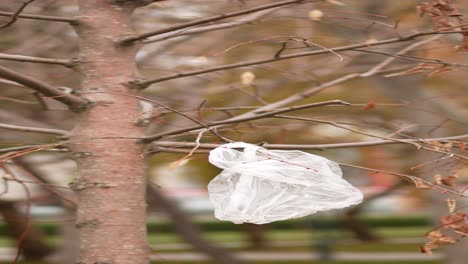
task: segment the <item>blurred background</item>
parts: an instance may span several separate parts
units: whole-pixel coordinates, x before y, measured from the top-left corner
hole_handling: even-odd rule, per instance
[[[158,153],[148,158],[148,177],[154,185],[148,189],[148,233],[155,263],[219,263],[223,256],[232,255],[251,263],[462,263],[467,251],[466,241],[429,255],[420,253],[420,246],[427,242],[426,233],[436,226],[440,217],[449,214],[447,199],[456,199],[435,191],[418,188],[394,175],[343,167],[344,178],[365,193],[365,201],[358,206],[265,225],[233,224],[215,219],[206,189],[207,183],[221,171],[207,162],[207,153],[197,154],[173,167],[174,162],[184,157],[185,153]],[[374,136],[420,138],[442,137],[467,133],[466,68],[447,66],[439,71],[442,64],[428,64],[413,72],[409,71],[425,61],[397,59],[380,74],[339,84],[302,101],[306,103],[337,99],[353,103],[360,106],[315,108],[300,112],[301,116],[336,122],[345,127],[357,129],[360,134],[332,125],[281,119],[269,119],[229,126],[223,129],[222,134],[236,141],[287,144],[322,144],[374,140]],[[417,15],[416,7],[421,1],[330,1],[319,1],[272,10],[238,26],[199,34],[174,37],[169,35],[148,40],[137,56],[136,63],[141,76],[149,79],[200,68],[265,58],[292,53],[375,41],[432,30],[431,19]],[[409,44],[396,43],[368,48],[375,53],[350,51],[304,57],[161,82],[145,90],[144,95],[204,120],[219,120],[243,113],[249,109],[274,102],[347,74],[366,71]],[[17,241],[21,237],[22,263],[74,263],[76,240],[73,210],[64,198],[73,195],[68,187],[75,175],[75,161],[66,151],[38,151],[15,159],[15,165],[5,165],[21,179],[21,183],[5,180],[8,171],[0,168],[0,261],[11,264],[17,253]],[[410,145],[384,145],[371,147],[333,149],[311,152],[342,163],[419,176],[430,181],[442,177],[457,176],[457,190],[463,190],[468,182],[467,167],[457,160],[418,150]],[[79,55],[76,32],[66,23],[20,19],[14,25],[0,30],[0,53],[70,59]],[[72,130],[76,117],[57,102],[45,99],[13,82],[0,78],[0,123]],[[134,26],[136,31],[143,32],[204,17],[273,2],[257,0],[240,1],[170,0],[155,3],[135,11]],[[1,60],[1,65],[61,87],[79,88],[81,76],[72,69],[57,65],[48,65]],[[411,56],[461,64],[468,62],[467,53],[456,52],[462,38],[461,34],[451,34],[411,50]],[[78,15],[75,1],[38,0],[26,7],[24,13],[69,17]],[[17,132],[0,128],[0,148],[58,141],[57,137],[35,133]],[[190,121],[157,108],[147,134],[188,126]],[[8,21],[7,12],[14,12],[24,1],[0,1],[0,23]],[[438,147],[463,155],[464,149],[454,147],[447,140]],[[194,135],[186,135],[172,140],[194,142]],[[461,12],[466,14],[468,1],[457,1]],[[218,141],[206,133],[202,142]],[[36,179],[49,183],[37,185]],[[242,22],[242,17],[228,20]]]

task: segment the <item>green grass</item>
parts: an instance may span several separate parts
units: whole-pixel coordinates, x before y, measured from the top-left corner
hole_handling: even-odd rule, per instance
[[[335,217],[324,217],[313,216],[295,219],[284,221],[280,221],[265,225],[266,229],[281,229],[288,230],[313,228],[320,230],[328,230],[340,228],[341,224],[339,219]],[[396,228],[430,226],[430,220],[427,216],[417,215],[393,216],[386,216],[365,215],[360,218],[362,222],[374,228],[389,227]],[[235,224],[225,221],[205,220],[203,221],[197,220],[194,223],[203,230],[207,232],[218,231],[241,231],[244,226]],[[149,233],[170,233],[174,232],[174,228],[173,223],[167,221],[157,222],[153,219],[147,223]],[[46,235],[57,235],[59,232],[59,226],[53,218],[48,222],[34,223],[34,226],[39,227]],[[0,222],[0,236],[5,235],[8,230],[7,225]]]
[[[255,261],[250,264],[263,264],[267,263],[276,264],[292,264],[290,263],[299,264],[311,264],[309,263],[318,264],[402,264],[401,260],[393,262],[389,261],[375,262],[376,261],[369,262],[357,261],[359,262],[353,261],[312,261],[314,262],[308,261],[293,261],[295,262],[289,261]],[[206,261],[169,261],[165,263],[176,264],[193,264],[195,263],[200,264],[215,264],[214,262]],[[418,264],[442,264],[442,261],[407,261],[403,263]],[[18,264],[51,264],[48,262],[37,262],[30,261],[26,262],[22,261],[19,261]],[[11,262],[0,262],[0,264],[11,264]],[[160,263],[162,262],[152,262],[152,264]]]
[[[375,228],[372,230],[381,236],[383,241],[367,243],[351,240],[353,237],[349,231],[343,230],[316,230],[306,229],[284,230],[265,230],[266,241],[272,243],[261,251],[301,252],[313,252],[319,250],[314,245],[324,238],[328,238],[333,240],[332,248],[333,252],[351,252],[355,253],[362,252],[372,253],[385,252],[391,252],[418,253],[418,243],[386,243],[384,239],[399,238],[407,238],[418,237],[422,238],[427,229],[426,227],[408,227],[392,228],[387,227],[383,228]],[[232,231],[213,231],[211,232],[205,232],[203,236],[214,243],[220,245],[224,243],[241,242],[240,246],[230,249],[236,252],[254,251],[249,247],[248,238],[246,232]],[[358,261],[329,261],[325,262],[315,261],[256,261],[248,263],[257,264],[264,264],[268,263],[275,264],[298,264],[303,263],[326,264],[401,264],[401,261],[366,262]],[[155,246],[177,243],[184,243],[176,234],[164,232],[160,234],[150,234],[148,237],[149,243]],[[0,236],[0,247],[15,247],[15,241],[11,240],[4,236]],[[180,249],[158,249],[154,252],[192,252],[195,250],[189,247],[185,247]],[[202,264],[210,264],[215,262],[205,261],[167,261],[167,263],[176,264],[191,264],[195,263]],[[48,243],[57,247],[61,242],[60,236],[49,236],[46,237]],[[441,261],[404,261],[404,263],[413,264],[441,264]],[[50,264],[46,262],[18,262],[21,264]],[[291,245],[281,245],[280,242],[293,242],[298,243]],[[5,264],[10,262],[0,262],[0,264]]]
[[[354,236],[348,231],[338,230],[329,230],[325,231],[306,229],[298,230],[267,230],[265,233],[267,241],[295,241],[299,240],[304,241],[319,240],[325,237],[330,237],[335,240],[339,241],[341,239],[350,239]],[[375,228],[374,231],[384,239],[403,237],[423,237],[429,228],[423,227],[390,228],[386,227],[387,228]],[[233,231],[218,231],[216,232],[206,232],[202,235],[207,239],[215,243],[232,242],[243,242],[248,240],[248,236],[245,232]],[[171,233],[163,233],[159,234],[149,234],[148,239],[151,244],[155,245],[159,244],[182,243],[184,242],[175,234]],[[0,236],[0,247],[10,246],[14,246],[15,242],[4,236]],[[51,245],[58,245],[61,239],[57,236],[47,236],[46,239]]]

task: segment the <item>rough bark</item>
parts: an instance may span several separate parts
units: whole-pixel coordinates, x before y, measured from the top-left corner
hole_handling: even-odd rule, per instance
[[[80,250],[78,263],[83,264],[109,263],[122,264],[148,263],[150,250],[146,238],[145,208],[145,167],[141,147],[134,139],[116,139],[116,137],[141,137],[143,132],[135,123],[139,113],[138,102],[123,84],[132,79],[135,71],[134,59],[138,46],[123,47],[115,44],[118,38],[131,34],[130,20],[131,8],[119,5],[119,1],[104,0],[100,1],[88,0],[80,0],[80,22],[75,28],[79,36],[80,52],[80,64],[79,69],[82,74],[82,95],[94,102],[92,108],[79,116],[78,125],[74,128],[72,140],[81,140],[70,145],[74,152],[78,166],[78,177],[70,186],[78,193],[79,201],[76,225],[79,234]]]

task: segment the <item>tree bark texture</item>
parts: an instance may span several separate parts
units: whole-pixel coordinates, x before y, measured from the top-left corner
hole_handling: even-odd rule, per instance
[[[136,45],[123,47],[116,44],[117,39],[132,33],[130,22],[131,9],[119,5],[118,1],[102,0],[80,0],[80,22],[75,27],[79,37],[80,51],[80,63],[79,70],[82,75],[82,96],[92,101],[92,108],[79,116],[78,125],[74,128],[72,138],[75,142],[70,144],[78,165],[78,176],[71,186],[77,193],[79,198],[76,224],[79,234],[80,250],[78,264],[136,264],[149,263],[150,249],[146,240],[145,203],[145,162],[142,156],[143,148],[133,139],[122,139],[122,137],[141,137],[144,133],[135,123],[139,114],[138,100],[132,97],[132,92],[123,85],[134,77],[135,68],[134,61],[138,49]]]

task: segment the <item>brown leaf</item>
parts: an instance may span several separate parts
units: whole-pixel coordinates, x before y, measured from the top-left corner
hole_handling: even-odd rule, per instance
[[[430,77],[437,74],[445,72],[454,71],[456,70],[451,68],[445,67],[441,67],[439,68],[429,72],[426,76],[426,77]]]
[[[460,150],[464,151],[466,147],[466,145],[464,141],[460,141],[459,144],[459,146]]]
[[[466,214],[461,212],[456,212],[458,213],[453,213],[449,215],[445,216],[443,216],[440,220],[440,224],[446,228],[450,228],[448,227],[455,228],[460,228],[464,226],[466,224],[465,220],[468,221]]]
[[[374,109],[376,108],[376,103],[373,101],[371,101],[367,103],[361,110],[365,110]]]
[[[439,184],[438,185],[442,184],[442,176],[439,174],[435,174],[434,176],[434,180],[435,184]]]
[[[453,230],[455,230],[453,231],[464,236],[468,236],[468,224],[466,224],[458,228],[454,228]]]
[[[437,243],[439,245],[452,245],[456,243],[457,241],[456,239],[450,236],[446,235],[444,235],[444,236],[434,242]]]
[[[447,186],[454,187],[455,187],[455,183],[456,177],[454,176],[447,176],[449,177],[445,177],[441,179],[441,183]]]
[[[419,179],[413,179],[414,184],[415,182],[415,187],[421,189],[430,189],[434,187],[430,185],[423,181]]]
[[[443,235],[439,229],[435,229],[426,234],[426,237],[431,240],[437,240],[444,236]]]
[[[464,32],[466,33],[463,34],[464,36],[461,43],[460,44],[459,46],[458,44],[457,51],[464,52],[468,52],[468,33]],[[465,27],[464,29],[466,30],[467,28]]]
[[[422,246],[420,248],[421,252],[424,253],[431,255],[432,255],[432,250],[438,248],[439,246],[433,241],[429,241],[431,242],[428,242]]]
[[[411,75],[419,73],[424,72],[427,70],[431,70],[435,67],[431,66],[428,66],[428,65],[424,63],[421,63],[417,65],[416,66],[404,71],[386,75],[383,77],[387,77],[404,76]]]

